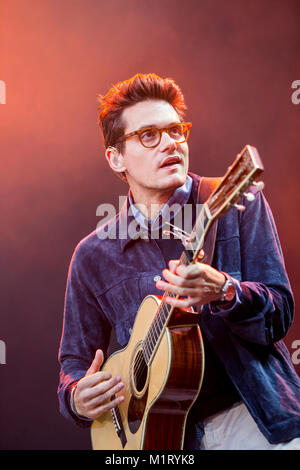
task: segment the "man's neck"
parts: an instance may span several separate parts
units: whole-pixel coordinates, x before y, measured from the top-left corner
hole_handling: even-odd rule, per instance
[[[131,194],[135,207],[148,219],[154,220],[161,209],[170,198],[176,188],[163,192],[162,191],[154,192],[149,192],[147,195],[145,194],[142,195],[130,188]]]

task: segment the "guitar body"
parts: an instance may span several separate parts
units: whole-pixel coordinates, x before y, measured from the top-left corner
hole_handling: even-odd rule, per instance
[[[131,450],[144,449],[149,450],[182,449],[183,445],[186,421],[189,410],[199,394],[202,382],[204,369],[204,352],[200,329],[198,324],[199,314],[174,308],[162,333],[151,360],[147,366],[141,351],[142,343],[158,309],[161,299],[155,296],[147,296],[142,303],[136,317],[130,341],[124,349],[115,353],[107,360],[102,369],[110,372],[112,376],[120,376],[125,386],[120,393],[125,396],[125,400],[117,407],[113,409],[113,413],[109,410],[93,422],[91,430],[92,447],[96,450]]]

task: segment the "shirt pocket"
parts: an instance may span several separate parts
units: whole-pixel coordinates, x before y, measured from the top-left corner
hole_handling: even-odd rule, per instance
[[[241,261],[240,242],[240,238],[237,236],[229,238],[215,241],[216,243],[214,255],[213,266],[220,271],[224,271],[226,272],[240,281],[241,281]]]
[[[127,344],[130,338],[136,315],[143,300],[146,296],[151,294],[156,295],[161,295],[164,293],[156,289],[155,282],[161,274],[152,272],[150,273],[142,273],[137,276],[125,278],[101,294],[98,294],[97,298],[102,310],[115,330],[116,335],[116,339],[119,345],[123,347]]]
[[[239,280],[241,280],[242,267],[241,258],[240,233],[239,226],[239,212],[233,209],[218,219],[218,227],[213,262],[213,266],[220,271],[224,271]]]

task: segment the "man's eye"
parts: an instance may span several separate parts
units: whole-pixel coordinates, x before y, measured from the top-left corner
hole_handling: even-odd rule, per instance
[[[182,136],[183,132],[183,126],[179,125],[175,126],[172,126],[170,129],[170,135],[173,136]]]
[[[157,134],[157,130],[155,129],[151,129],[144,131],[142,134],[142,138],[145,139],[150,139],[155,138]]]

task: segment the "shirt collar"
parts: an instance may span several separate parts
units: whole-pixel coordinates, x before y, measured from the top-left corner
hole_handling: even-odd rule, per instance
[[[128,231],[128,227],[133,218],[140,227],[141,233],[144,234],[143,238],[148,238],[148,231],[150,226],[152,230],[159,230],[163,225],[165,216],[167,215],[169,221],[169,209],[172,205],[175,209],[172,214],[174,218],[176,215],[188,201],[191,193],[193,180],[188,174],[185,183],[180,187],[175,190],[169,200],[164,205],[159,213],[154,220],[148,219],[139,211],[135,205],[130,190],[128,196],[119,214],[119,223],[120,235],[119,239],[122,251],[126,248],[127,244],[132,240]]]

